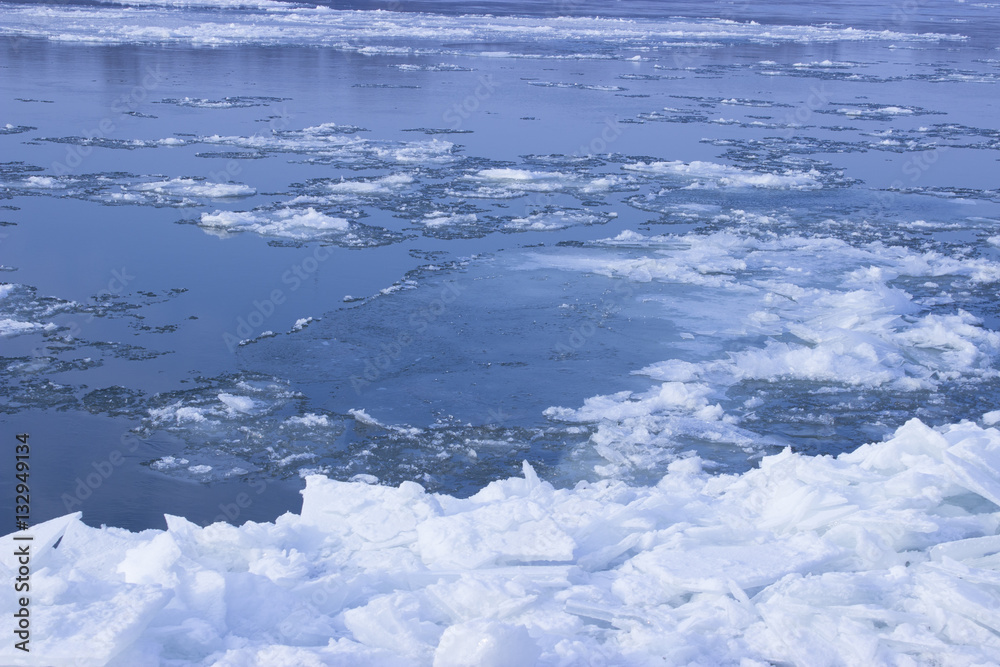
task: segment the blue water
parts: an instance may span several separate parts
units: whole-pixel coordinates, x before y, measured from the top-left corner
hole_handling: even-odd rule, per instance
[[[919,2],[887,7],[782,3],[327,3],[327,9],[121,7],[111,3],[17,3],[0,2],[0,222],[0,281],[18,286],[0,300],[0,319],[38,325],[1,338],[0,434],[32,433],[35,521],[82,509],[86,522],[136,528],[161,526],[164,512],[197,520],[266,520],[299,506],[300,470],[320,470],[341,480],[367,474],[392,485],[411,478],[434,490],[465,495],[531,461],[541,475],[561,485],[607,476],[653,484],[673,458],[698,453],[721,472],[744,470],[780,447],[827,455],[879,439],[914,415],[934,424],[976,418],[997,407],[997,299],[999,11],[988,3]],[[636,417],[567,418],[593,397],[633,392],[616,403],[642,405],[641,395],[665,379],[634,372],[667,359],[696,365],[706,398],[726,418],[698,416],[692,407],[657,408]],[[744,353],[778,344],[820,351],[830,336],[860,328],[873,342],[875,378],[845,368],[750,373]],[[839,321],[851,271],[884,270],[872,283],[913,301],[866,324]],[[618,272],[623,262],[690,262],[699,269],[650,277]],[[700,238],[724,245],[727,233],[739,240],[719,266],[690,254]],[[639,166],[671,161],[717,165],[695,174],[643,172]],[[764,294],[776,280],[804,292],[786,309]],[[203,182],[246,185],[244,194],[219,198],[193,187]],[[223,232],[219,212],[242,211],[239,226]],[[759,263],[767,244],[800,239]],[[288,223],[309,212],[333,226]],[[632,243],[600,243],[627,231],[642,235]],[[791,179],[783,185],[753,184],[753,176]],[[102,475],[116,450],[124,462]],[[774,307],[774,323],[753,314]],[[234,511],[240,492],[253,502]],[[2,507],[13,497],[4,479]]]

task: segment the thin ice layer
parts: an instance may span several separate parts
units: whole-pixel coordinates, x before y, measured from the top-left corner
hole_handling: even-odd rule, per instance
[[[736,664],[985,664],[1000,661],[1000,536],[1000,432],[965,422],[935,430],[913,419],[888,439],[833,458],[783,453],[763,459],[760,468],[738,475],[708,476],[696,457],[674,463],[659,484],[642,488],[610,481],[557,491],[525,464],[524,477],[493,482],[469,499],[433,494],[408,481],[395,488],[309,476],[301,513],[283,515],[273,523],[199,527],[179,517],[167,517],[168,529],[133,533],[113,528],[89,528],[74,514],[34,527],[32,653],[54,662],[84,657],[80,664],[296,665],[321,664],[459,665],[480,664]],[[4,576],[14,577],[13,534],[0,539]],[[5,664],[32,664],[7,644],[0,649]],[[0,600],[3,614],[14,613],[14,597]]]

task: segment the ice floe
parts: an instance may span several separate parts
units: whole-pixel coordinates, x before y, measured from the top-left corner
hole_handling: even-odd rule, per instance
[[[209,229],[227,232],[251,231],[262,235],[300,239],[314,239],[343,234],[351,227],[349,221],[343,218],[329,216],[310,207],[303,209],[280,208],[272,211],[218,211],[201,214],[199,225]]]
[[[647,163],[636,163],[623,165],[624,169],[652,176],[670,176],[690,181],[686,187],[693,188],[716,187],[745,187],[791,189],[817,189],[822,187],[819,172],[813,170],[806,172],[787,171],[779,174],[769,173],[756,173],[726,165],[702,161],[695,161],[688,163],[677,161],[662,161]]]

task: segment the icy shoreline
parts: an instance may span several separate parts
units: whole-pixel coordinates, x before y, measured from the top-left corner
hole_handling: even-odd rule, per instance
[[[466,500],[426,492],[412,481],[395,488],[308,477],[301,514],[284,514],[273,523],[199,527],[180,517],[167,517],[167,531],[87,527],[75,513],[32,528],[32,658],[68,665],[331,665],[474,665],[675,664],[982,664],[1000,661],[1000,510],[1000,431],[968,422],[933,430],[914,418],[887,440],[832,458],[782,452],[743,475],[709,476],[696,458],[676,461],[656,487],[635,487],[611,480],[557,491],[525,464],[525,477],[496,481]],[[13,534],[2,538],[4,577],[13,578]],[[3,664],[41,664],[19,657],[9,644],[0,649]],[[13,596],[3,596],[3,614],[13,613]]]

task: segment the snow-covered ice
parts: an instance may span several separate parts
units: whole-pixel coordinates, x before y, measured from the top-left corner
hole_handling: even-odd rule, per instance
[[[454,665],[678,664],[745,665],[991,664],[999,660],[1000,556],[1000,431],[966,422],[933,430],[912,419],[885,442],[868,444],[832,459],[782,452],[742,475],[709,475],[696,457],[676,461],[657,485],[637,488],[613,480],[556,490],[525,464],[523,477],[495,481],[468,499],[428,493],[412,481],[393,487],[308,476],[301,512],[285,514],[272,523],[198,525],[168,515],[168,529],[137,532],[85,526],[76,513],[33,527],[33,649],[60,664],[103,665],[184,664],[297,666],[311,664]],[[0,539],[1,568],[9,580],[15,571],[13,534]],[[0,648],[5,664],[34,664],[6,645]],[[5,615],[13,612],[13,595],[0,600]]]

